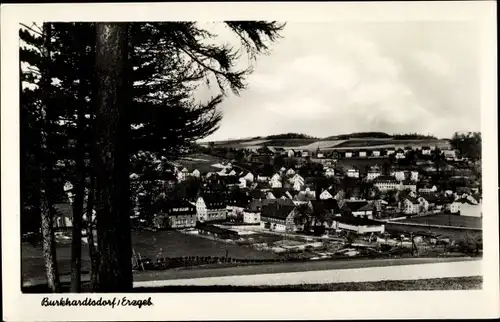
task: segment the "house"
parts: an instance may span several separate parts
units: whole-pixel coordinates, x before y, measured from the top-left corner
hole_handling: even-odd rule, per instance
[[[226,206],[227,214],[226,219],[232,218],[236,219],[243,220],[243,215],[245,210],[249,204],[250,202],[248,196],[244,195],[238,196],[240,195],[233,195],[227,198]]]
[[[266,193],[265,191],[253,189],[249,193],[249,197],[252,199],[257,200],[266,199]]]
[[[268,182],[270,179],[270,175],[267,173],[261,173],[257,175],[257,181],[260,182]]]
[[[358,169],[353,167],[353,168],[348,169],[346,172],[347,177],[355,178],[359,178],[359,171]]]
[[[177,229],[195,227],[197,219],[197,214],[196,207],[192,204],[185,200],[171,200],[165,202],[162,206],[161,212],[155,214],[153,220],[153,224],[154,228],[159,229]]]
[[[446,159],[449,160],[455,160],[457,157],[457,151],[453,149],[445,149],[447,150],[443,150],[443,154]]]
[[[400,181],[400,185],[399,189],[402,190],[407,190],[405,189],[411,190],[411,191],[416,193],[417,189],[416,183],[410,180],[405,180],[401,182]]]
[[[387,156],[391,155],[395,153],[395,150],[393,149],[387,149],[386,154]]]
[[[285,149],[281,147],[275,147],[274,150],[275,150],[275,154],[278,155],[286,155],[287,153]]]
[[[395,154],[396,159],[402,159],[406,158],[405,153],[406,152],[402,149],[398,149],[396,152],[396,156]]]
[[[292,197],[290,193],[285,189],[281,188],[275,188],[266,193],[266,199],[292,199]]]
[[[298,174],[295,174],[290,180],[293,185],[293,189],[297,191],[301,190],[301,189],[305,182],[304,183],[304,178]]]
[[[406,179],[406,171],[402,170],[394,170],[392,171],[391,171],[390,175],[394,177],[397,181],[402,181]]]
[[[431,155],[431,150],[430,146],[423,146],[421,151],[422,153],[422,155]]]
[[[458,213],[462,216],[466,216],[473,217],[482,218],[482,205],[480,204],[474,204],[469,200],[467,198],[463,198],[456,200],[450,204],[449,209],[451,213]]]
[[[388,191],[391,190],[396,190],[399,188],[399,184],[397,180],[392,176],[378,176],[377,178],[373,180],[374,186],[380,190],[382,192]]]
[[[460,213],[461,205],[461,200],[456,200],[447,206],[448,210],[452,213]]]
[[[201,174],[199,170],[197,169],[195,169],[191,174],[191,176],[198,178],[200,178]]]
[[[304,187],[293,196],[293,200],[296,205],[303,204],[316,199],[316,195],[314,190],[312,190],[308,187]]]
[[[295,151],[293,149],[289,149],[287,152],[287,156],[290,158],[294,157],[295,155]]]
[[[247,186],[247,182],[244,178],[240,178],[238,179],[239,181],[239,185],[240,189],[245,189]]]
[[[254,175],[250,172],[246,172],[243,176],[243,177],[246,181],[250,183],[254,181]]]
[[[240,178],[239,178],[235,175],[229,175],[222,177],[220,181],[226,186],[229,187],[240,187],[241,183]]]
[[[335,175],[335,169],[331,167],[327,167],[325,168],[324,169],[325,173],[323,174],[327,177],[334,177]]]
[[[271,187],[272,188],[281,188],[282,186],[282,178],[280,174],[276,173],[271,178],[269,182],[269,184]]]
[[[308,157],[309,155],[309,151],[307,150],[302,150],[301,153],[301,157]]]
[[[204,196],[199,196],[195,202],[197,217],[198,221],[202,222],[226,220],[227,216],[227,202],[224,197],[219,194],[207,194]]]
[[[404,214],[417,214],[419,210],[420,203],[417,199],[411,196],[407,196],[402,200],[400,208]]]
[[[69,203],[60,203],[54,205],[55,215],[53,221],[53,227],[57,229],[61,229],[70,228],[72,227],[73,213],[73,208],[71,204]]]
[[[261,220],[261,212],[256,210],[244,209],[243,214],[243,222],[246,224],[260,224]]]
[[[367,151],[364,150],[360,150],[359,153],[359,157],[364,157],[362,158],[367,157]]]
[[[417,198],[417,200],[419,204],[418,209],[418,213],[427,213],[429,210],[431,206],[431,204],[427,198],[423,196],[421,196]],[[432,205],[434,204],[433,202]]]
[[[334,229],[339,230],[343,230],[356,233],[361,235],[365,234],[378,233],[385,233],[385,225],[373,220],[368,219],[359,217],[340,217],[335,217],[333,224]]]
[[[351,151],[347,151],[346,153],[345,151],[345,157],[348,158],[352,158],[353,157],[353,153]]]
[[[283,205],[279,203],[272,203],[262,208],[261,217],[261,227],[268,229],[272,231],[285,232],[292,232],[296,230],[296,227],[294,218],[296,214],[295,208],[297,207],[288,205]]]
[[[368,181],[372,181],[378,177],[382,175],[382,173],[381,168],[377,165],[371,166],[367,173],[366,178]]]
[[[178,182],[180,182],[185,181],[189,174],[188,170],[185,168],[184,168],[181,170],[180,170],[177,168],[174,169],[174,174],[176,177]]]
[[[372,153],[372,157],[380,157],[381,155],[381,151],[379,150],[373,150]]]
[[[397,196],[397,200],[401,201],[408,196],[415,198],[417,198],[418,197],[416,193],[416,192],[409,190],[399,190],[397,193],[396,198]]]
[[[344,214],[350,214],[355,217],[365,217],[371,219],[373,219],[373,210],[374,206],[373,203],[366,201],[361,201],[347,200],[343,205],[342,209],[341,209]]]
[[[416,182],[420,181],[419,180],[419,174],[418,170],[411,170],[410,173],[410,180]]]
[[[322,200],[330,199],[334,199],[336,193],[335,189],[329,188],[330,189],[326,189],[320,194],[319,199]]]
[[[293,189],[297,191],[299,191],[303,188],[304,184],[302,181],[295,181],[293,184]]]

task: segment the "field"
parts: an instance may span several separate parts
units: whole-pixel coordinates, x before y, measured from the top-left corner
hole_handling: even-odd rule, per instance
[[[417,223],[421,224],[438,225],[442,225],[459,227],[482,228],[482,218],[470,217],[457,215],[441,214],[434,215],[426,216],[422,217],[410,218],[400,221],[400,222]]]
[[[180,233],[176,231],[171,231],[151,232],[144,231],[140,232],[136,232],[133,238],[133,247],[135,251],[140,253],[142,257],[146,256],[153,259],[158,255],[165,257],[200,256],[225,256],[227,249],[229,257],[247,259],[269,259],[277,257],[271,253],[258,251],[251,248],[237,246],[215,241],[200,237]]]
[[[243,247],[236,245],[231,245],[195,236],[187,235],[175,231],[147,232],[132,232],[132,242],[134,251],[142,257],[148,257],[155,260],[157,256],[170,257],[195,256],[225,256],[227,251],[228,257],[248,259],[267,259],[278,258],[273,253],[260,251],[247,247]],[[44,278],[44,264],[41,246],[36,248],[23,242],[21,254],[21,268],[23,280],[32,279]],[[60,275],[67,275],[70,271],[71,248],[69,243],[58,244],[57,251],[58,266]],[[88,272],[90,267],[89,262],[88,245],[82,244],[82,273]]]
[[[219,163],[223,160],[211,155],[203,154],[193,154],[181,159],[176,161],[175,163],[187,168],[191,172],[197,168],[200,172],[207,172],[220,171],[220,168],[213,167],[212,165]]]
[[[420,139],[395,140],[391,138],[362,138],[343,140],[332,140],[309,138],[300,138],[296,139],[245,139],[220,141],[214,142],[216,146],[220,147],[239,148],[258,148],[265,145],[278,147],[304,149],[314,151],[318,148],[326,150],[338,149],[340,150],[365,147],[374,148],[383,148],[412,146],[416,147],[427,146],[437,146],[440,148],[449,148],[449,142],[446,140]]]
[[[412,139],[405,140],[383,139],[352,139],[336,145],[336,148],[357,147],[373,147],[396,146],[400,147],[409,146],[421,147],[422,146],[434,146],[436,145],[441,148],[444,147],[448,147],[449,143],[445,140],[430,140],[426,139],[422,140],[410,140]]]
[[[407,234],[411,232],[416,233],[426,232],[427,233],[433,233],[444,238],[448,237],[452,239],[460,240],[468,237],[475,239],[482,237],[482,231],[474,231],[458,229],[446,228],[423,227],[411,226],[403,225],[395,223],[386,223],[385,226],[386,231],[390,233],[400,233]]]

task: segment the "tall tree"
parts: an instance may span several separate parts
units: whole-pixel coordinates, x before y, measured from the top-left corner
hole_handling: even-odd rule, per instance
[[[54,122],[54,111],[49,102],[51,98],[51,90],[50,86],[51,80],[51,45],[52,29],[50,24],[44,23],[43,28],[43,48],[41,68],[40,72],[41,76],[40,82],[41,92],[43,96],[41,101],[42,115],[44,119],[44,130],[41,137],[42,141],[41,147],[46,150],[43,152],[42,172],[41,207],[41,218],[43,245],[43,252],[45,263],[46,274],[48,285],[52,292],[58,292],[60,288],[59,276],[56,258],[56,247],[53,227],[54,203],[52,192],[54,188],[53,177],[53,173],[54,161],[51,149],[52,147],[52,141],[50,132],[50,128]]]
[[[127,149],[129,133],[127,114],[131,106],[128,69],[128,23],[96,23],[96,47],[97,105],[95,124],[96,149],[94,162],[96,178],[96,201],[97,225],[100,258],[99,267],[99,283],[97,292],[115,292],[131,290],[132,286],[131,242],[129,216],[128,166],[129,158]]]

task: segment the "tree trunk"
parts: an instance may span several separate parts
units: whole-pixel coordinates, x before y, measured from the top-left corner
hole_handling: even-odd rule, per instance
[[[128,28],[126,23],[98,23],[96,29],[97,107],[95,125],[95,138],[96,144],[95,157],[97,227],[100,258],[98,284],[97,292],[126,292],[131,290],[132,286],[131,239],[129,205],[129,157],[127,149],[128,141],[129,124],[126,112],[130,106],[128,72]]]
[[[60,292],[60,287],[56,256],[56,248],[53,223],[53,194],[54,190],[53,183],[53,166],[54,164],[51,150],[52,146],[51,142],[50,126],[53,120],[52,118],[53,112],[48,105],[51,84],[50,69],[51,58],[50,55],[51,25],[47,23],[43,23],[43,34],[45,35],[44,44],[44,58],[42,64],[41,72],[42,106],[42,116],[44,125],[41,132],[42,148],[40,152],[42,157],[41,168],[42,179],[41,190],[41,218],[42,238],[43,252],[48,286],[52,292]]]
[[[86,138],[85,134],[85,109],[86,111],[84,72],[83,59],[81,55],[85,49],[79,47],[77,55],[81,58],[78,62],[78,71],[80,83],[78,89],[78,99],[79,103],[77,107],[77,129],[78,137],[76,143],[76,178],[74,188],[73,218],[72,241],[71,266],[71,292],[78,293],[81,289],[81,267],[82,249],[81,244],[82,240],[82,227],[83,207],[85,188],[85,180],[86,176],[85,169],[85,142]]]
[[[95,177],[91,172],[90,176],[90,180],[88,196],[87,201],[87,207],[86,211],[87,215],[87,231],[89,251],[89,255],[91,263],[90,279],[91,281],[91,289],[95,289],[98,285],[98,262],[99,264],[98,252],[95,245],[94,236],[94,231],[95,227],[93,219],[92,221],[93,216],[95,193]]]

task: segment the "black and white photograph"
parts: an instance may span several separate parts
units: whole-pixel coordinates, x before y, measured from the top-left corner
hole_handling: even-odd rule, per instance
[[[292,305],[285,302],[267,303],[268,308],[304,307],[316,297],[366,294],[355,310],[374,297],[397,296],[399,300],[423,290],[421,299],[445,292],[472,297],[472,292],[487,292],[493,297],[484,301],[484,312],[498,312],[498,187],[495,77],[484,80],[497,52],[489,55],[484,52],[489,40],[496,51],[495,33],[485,34],[485,12],[495,8],[495,2],[438,2],[436,12],[449,6],[449,16],[417,17],[426,4],[431,12],[432,3],[393,5],[404,14],[374,13],[373,19],[347,18],[391,3],[323,3],[304,11],[292,10],[293,4],[275,3],[264,16],[202,11],[210,3],[172,5],[173,12],[201,11],[199,19],[189,15],[168,18],[168,3],[150,19],[136,9],[121,18],[95,6],[96,15],[10,15],[8,33],[17,59],[9,59],[9,69],[2,48],[2,96],[9,90],[9,106],[2,99],[2,249],[11,248],[13,255],[7,260],[3,253],[4,279],[10,278],[18,303],[27,295],[38,312],[51,305],[51,309],[88,310],[110,304],[114,309],[161,310],[164,295],[192,302],[182,311],[196,311],[198,301],[211,298],[219,313],[233,303],[242,310],[258,310],[260,305],[236,296],[252,296],[251,299],[307,294]],[[435,307],[425,302],[404,304],[432,315]],[[6,278],[5,265],[17,272]],[[16,315],[31,308],[10,308]],[[298,19],[287,19],[285,11],[293,12]],[[5,241],[7,230],[19,232]]]

